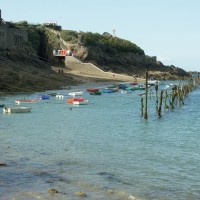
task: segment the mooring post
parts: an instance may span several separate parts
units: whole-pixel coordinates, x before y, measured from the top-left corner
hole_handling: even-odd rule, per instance
[[[143,117],[144,104],[143,103],[143,97],[141,97],[141,117]]]
[[[144,119],[148,119],[148,115],[147,110],[148,104],[147,106],[148,102],[148,67],[146,67],[146,80],[145,87],[146,85],[145,90],[145,106]]]
[[[158,83],[155,84],[156,96],[156,112],[158,112]]]
[[[163,90],[161,90],[160,97],[160,102],[158,110],[158,116],[161,117],[161,112],[162,106],[163,94]]]

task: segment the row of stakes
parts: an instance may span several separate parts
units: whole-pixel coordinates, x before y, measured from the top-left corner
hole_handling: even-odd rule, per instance
[[[200,76],[196,76],[198,77],[189,80],[187,84],[183,85],[182,84],[176,85],[175,84],[172,88],[172,91],[168,92],[167,90],[161,90],[159,94],[158,88],[158,84],[155,84],[156,104],[156,112],[159,118],[161,115],[162,107],[165,111],[166,109],[170,110],[174,110],[176,106],[180,106],[184,105],[184,101],[188,96],[188,94],[196,89],[200,86]],[[141,99],[141,116],[145,118],[143,119],[147,119],[148,117],[147,109],[148,105],[147,103],[148,93],[147,80],[146,83],[146,88],[147,88],[145,93],[145,102],[144,104],[144,99],[142,96]],[[148,77],[148,76],[149,75],[145,76]]]

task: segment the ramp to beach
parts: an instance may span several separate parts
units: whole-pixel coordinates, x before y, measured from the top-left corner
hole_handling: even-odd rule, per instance
[[[134,77],[121,74],[119,74],[111,72],[106,72],[102,70],[93,64],[91,63],[84,63],[72,56],[66,56],[65,59],[65,65],[67,69],[69,69],[70,72],[78,75],[94,77],[99,78],[109,79],[123,81],[135,81]],[[139,80],[137,81],[141,81],[144,79]]]

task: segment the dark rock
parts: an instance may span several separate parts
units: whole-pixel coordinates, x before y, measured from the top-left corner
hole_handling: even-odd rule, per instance
[[[59,191],[53,188],[51,188],[47,191],[52,194],[59,193]]]
[[[75,195],[81,197],[86,197],[87,195],[83,192],[75,192]]]

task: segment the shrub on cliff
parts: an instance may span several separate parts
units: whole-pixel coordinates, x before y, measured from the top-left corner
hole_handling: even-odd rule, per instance
[[[139,47],[135,44],[127,40],[121,39],[117,37],[113,37],[112,35],[107,34],[103,34],[88,32],[79,32],[68,30],[65,30],[61,31],[61,37],[66,41],[72,43],[74,43],[78,41],[86,46],[100,46],[107,49],[109,48],[113,49],[112,48],[122,52],[129,52],[140,55],[145,55],[144,51]]]

